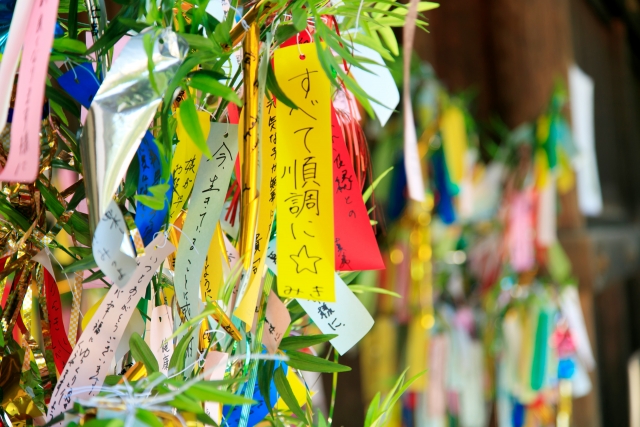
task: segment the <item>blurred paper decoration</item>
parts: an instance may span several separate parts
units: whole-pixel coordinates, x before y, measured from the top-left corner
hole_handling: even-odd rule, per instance
[[[406,17],[406,22],[403,27],[403,104],[404,126],[404,162],[407,180],[409,195],[411,199],[421,202],[425,200],[425,189],[420,156],[417,143],[416,129],[411,98],[410,66],[414,40],[418,6],[419,0],[410,0],[409,7]]]
[[[187,45],[183,38],[169,29],[165,29],[155,34],[146,32],[131,38],[107,74],[90,107],[80,146],[84,163],[87,198],[92,223],[96,224],[99,217],[104,212],[127,169],[149,124],[153,118],[171,79],[175,75],[187,52]],[[153,42],[152,58],[148,60],[145,45]],[[152,80],[149,76],[152,71],[155,76]],[[150,60],[154,69],[149,69]]]
[[[399,104],[400,98],[400,94],[394,81],[392,74],[385,64],[383,59],[379,53],[370,48],[358,43],[356,38],[354,45],[354,54],[374,63],[367,62],[365,65],[368,71],[355,67],[350,68],[350,71],[360,86],[373,100],[371,106],[380,122],[381,126],[385,126],[393,112]]]
[[[602,195],[599,178],[595,145],[594,102],[594,80],[574,64],[569,70],[569,80],[571,117],[574,141],[579,153],[575,166],[577,171],[577,187],[579,207],[583,214],[589,216],[597,216],[602,212],[603,204]]]
[[[464,115],[460,109],[454,106],[450,106],[444,111],[440,120],[440,126],[445,157],[450,180],[453,186],[452,191],[454,195],[458,193],[460,184],[464,176],[466,167],[466,154],[468,145]]]

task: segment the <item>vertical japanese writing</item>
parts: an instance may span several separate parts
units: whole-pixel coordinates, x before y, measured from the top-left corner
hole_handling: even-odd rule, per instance
[[[384,265],[361,193],[361,185],[355,174],[353,166],[335,110],[332,108],[331,126],[332,130],[334,214],[335,237],[334,241],[335,249],[335,270],[345,271],[382,269]]]
[[[177,124],[176,132],[179,142],[175,151],[172,162],[173,190],[170,212],[170,221],[173,223],[184,206],[187,201],[192,190],[202,157],[199,150],[192,141],[188,131],[182,123],[179,112],[176,112]],[[208,135],[210,127],[210,117],[207,112],[197,111],[198,121],[204,135]]]
[[[99,392],[126,326],[149,282],[161,263],[176,248],[161,235],[151,242],[128,282],[122,287],[112,286],[75,347],[64,370],[61,375],[51,398],[47,419],[50,420],[58,414],[70,408],[73,401],[79,398],[94,396]]]
[[[253,250],[253,257],[248,288],[234,313],[240,319],[247,324],[252,324],[255,313],[255,308],[258,301],[259,290],[266,259],[266,249],[274,217],[276,202],[277,169],[276,164],[276,106],[274,100],[270,98],[265,98],[264,102],[261,125],[262,130],[261,137],[261,176],[258,211],[258,221]]]
[[[130,278],[132,273],[136,267],[136,261],[132,258],[124,253],[120,250],[126,231],[126,227],[124,218],[117,204],[113,201],[111,201],[96,228],[93,240],[93,254],[96,262],[106,276],[113,280],[118,287],[124,286]]]
[[[211,123],[207,141],[212,157],[208,159],[202,156],[193,187],[193,193],[190,199],[187,215],[182,229],[184,238],[180,239],[175,267],[175,287],[178,303],[186,319],[190,319],[199,310],[202,303],[199,294],[202,275],[208,251],[224,202],[237,154],[237,136],[238,126],[221,123]],[[196,355],[193,339],[187,348],[186,355],[187,364],[194,362]]]
[[[19,72],[14,115],[11,131],[11,147],[6,165],[0,174],[0,178],[4,181],[25,182],[32,182],[36,179],[39,167],[40,137],[42,110],[42,104],[44,97],[45,81],[57,14],[58,0],[41,0],[34,2],[29,19]]]
[[[275,53],[275,67],[278,80],[285,85],[287,94],[299,109],[293,109],[280,106],[276,110],[277,124],[277,147],[284,147],[279,151],[277,170],[278,249],[279,261],[279,292],[281,296],[327,301],[334,301],[333,275],[334,271],[333,252],[333,208],[330,97],[330,83],[320,65],[314,43],[281,49]]]

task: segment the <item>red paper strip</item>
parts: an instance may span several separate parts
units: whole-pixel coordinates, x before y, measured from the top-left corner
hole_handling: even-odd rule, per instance
[[[375,270],[385,268],[373,231],[360,189],[338,120],[335,110],[332,105],[333,170],[334,188],[334,221],[335,243],[335,270],[342,271]]]
[[[59,291],[56,282],[47,269],[44,269],[44,280],[46,300],[48,313],[52,347],[54,355],[54,361],[58,372],[62,372],[72,352],[72,348],[68,340],[63,321]]]

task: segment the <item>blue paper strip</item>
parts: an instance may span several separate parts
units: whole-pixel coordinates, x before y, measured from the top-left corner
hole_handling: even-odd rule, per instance
[[[91,63],[83,63],[64,73],[57,81],[62,88],[78,102],[83,106],[88,109],[93,99],[99,88],[99,82],[93,70]]]
[[[438,193],[438,198],[436,207],[438,213],[445,224],[450,224],[456,221],[456,217],[452,197],[449,184],[450,180],[448,174],[443,149],[439,148],[432,156],[435,183]]]
[[[156,185],[161,184],[161,168],[158,148],[154,139],[150,132],[147,131],[138,149],[137,154],[139,165],[139,175],[137,193],[141,195],[147,195],[149,187]],[[153,239],[154,234],[160,230],[165,222],[170,204],[171,198],[173,191],[173,176],[169,181],[169,188],[166,194],[165,204],[163,209],[158,211],[144,205],[136,201],[136,213],[135,222],[146,247]]]
[[[263,420],[269,412],[264,398],[261,394],[258,384],[256,382],[253,398],[258,403],[251,406],[247,427],[253,427]],[[233,407],[225,405],[223,408],[223,415],[228,413],[231,410],[230,414],[224,418],[221,425],[225,427],[235,427],[239,425],[242,409],[242,405]],[[271,408],[275,406],[279,398],[279,396],[274,382],[272,381],[270,385],[269,396],[271,404]],[[280,366],[282,366],[285,374],[287,373],[287,365],[277,360],[274,365],[274,371]]]

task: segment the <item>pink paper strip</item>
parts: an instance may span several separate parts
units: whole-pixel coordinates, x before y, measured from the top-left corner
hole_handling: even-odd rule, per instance
[[[40,0],[33,5],[27,29],[22,58],[19,71],[18,84],[11,133],[11,146],[6,166],[0,173],[0,181],[19,182],[34,182],[38,175],[39,168],[41,120],[46,76],[51,48],[54,35],[54,31],[59,0]]]
[[[0,132],[3,130],[6,124],[15,75],[19,60],[20,53],[22,49],[32,7],[34,0],[21,0],[16,3],[12,19],[5,48],[0,65],[0,82],[4,83],[0,86]]]

